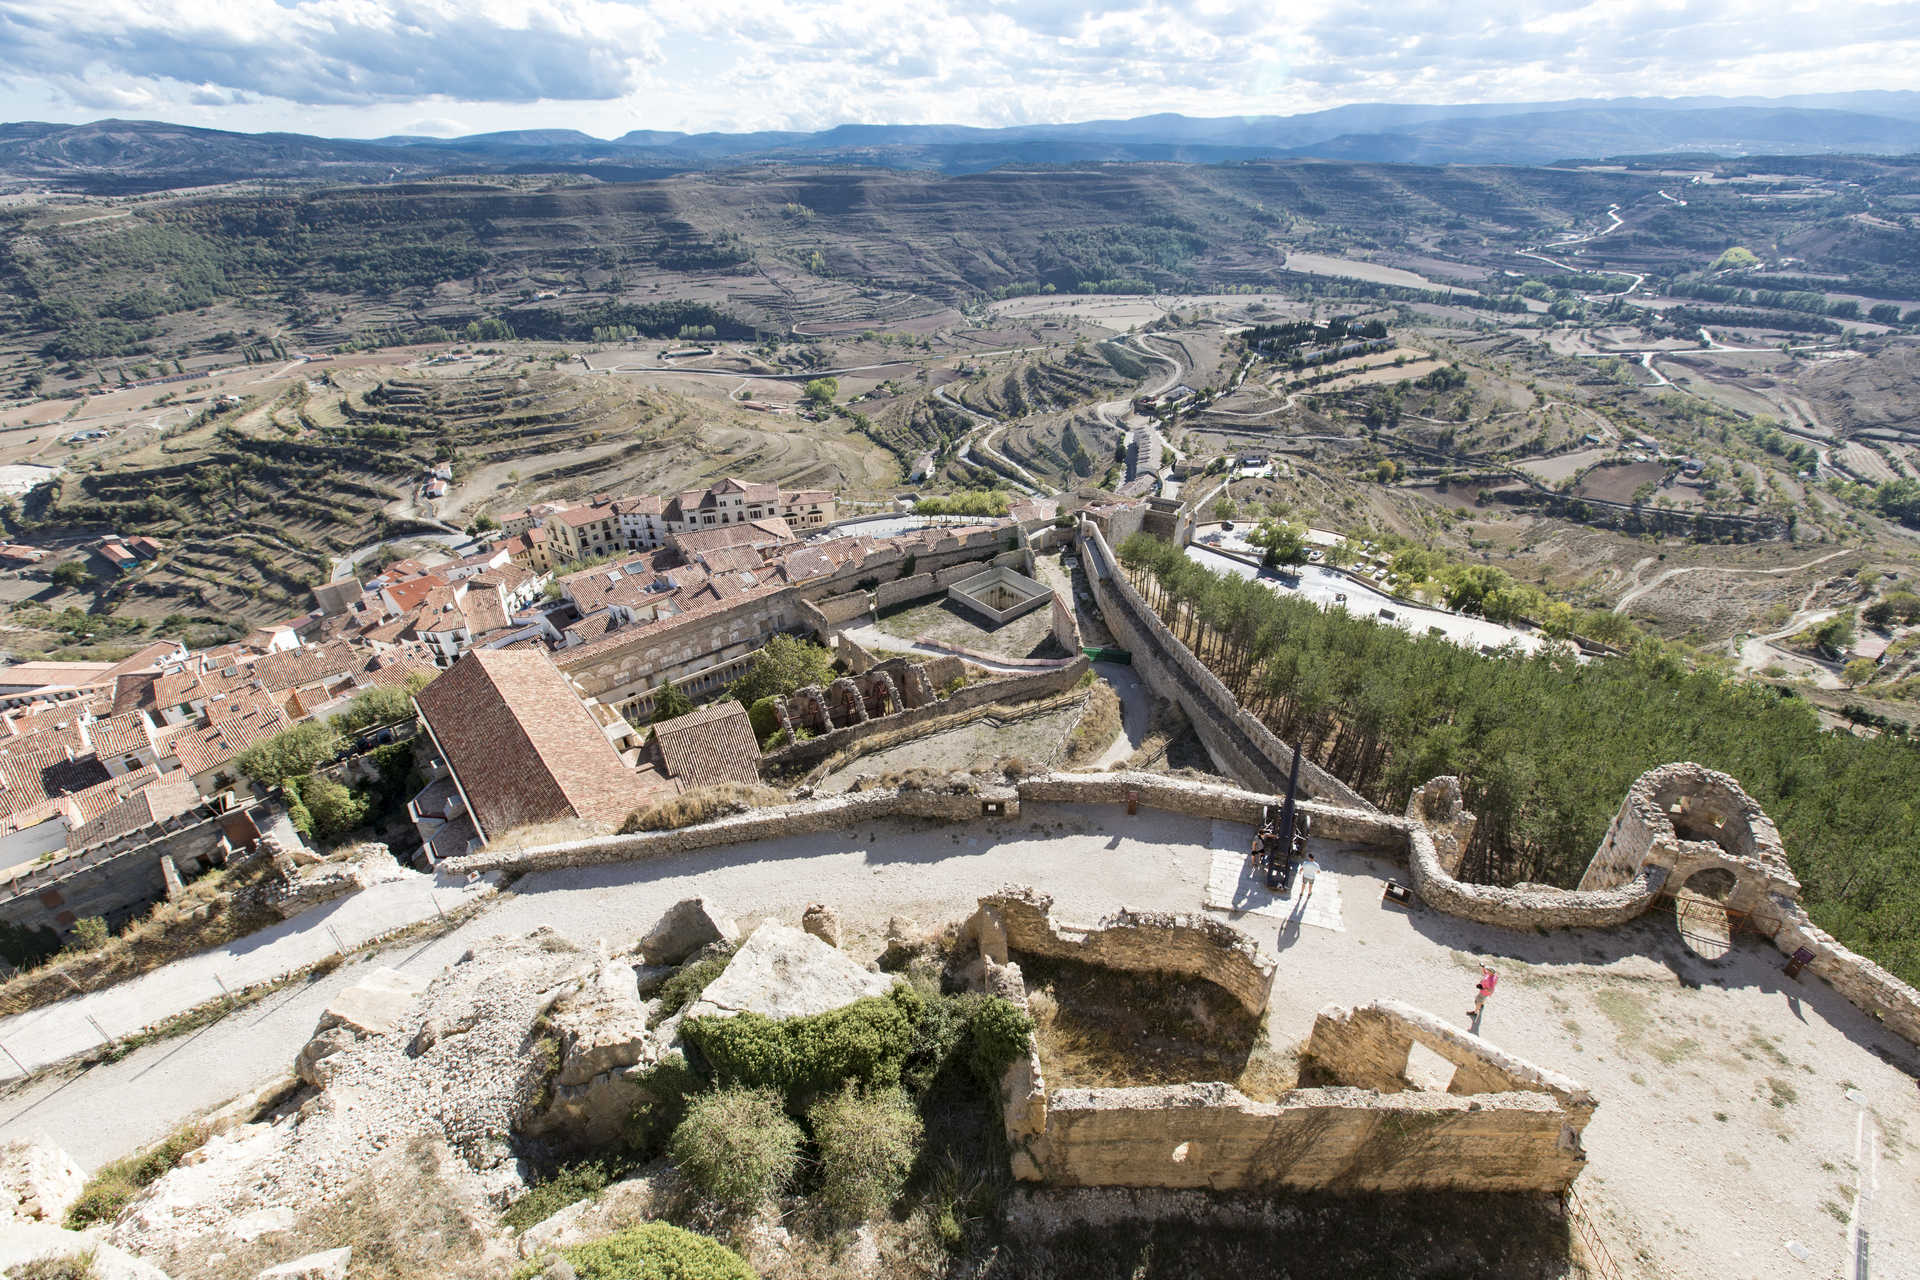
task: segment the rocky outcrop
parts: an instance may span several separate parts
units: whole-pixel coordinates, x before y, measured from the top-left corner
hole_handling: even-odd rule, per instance
[[[285,919],[347,894],[382,883],[418,874],[402,867],[383,843],[360,844],[323,862],[303,866],[290,856],[276,856],[277,875],[268,879],[259,890],[261,903]]]
[[[38,1135],[31,1138],[15,1139],[0,1147],[0,1223],[19,1221],[61,1223],[84,1186],[87,1176],[66,1152],[46,1138]]]
[[[112,1245],[100,1241],[94,1234],[68,1231],[53,1223],[24,1220],[0,1223],[0,1275],[15,1276],[21,1264],[44,1259],[63,1259],[81,1256],[91,1258],[91,1270],[87,1273],[95,1280],[168,1280],[167,1272]]]
[[[352,1254],[351,1247],[342,1247],[307,1255],[269,1268],[259,1273],[258,1280],[346,1280]]]
[[[543,1103],[522,1127],[540,1134],[562,1134],[575,1141],[599,1145],[619,1140],[630,1116],[645,1095],[644,1074],[661,1057],[671,1030],[649,1031],[647,1003],[640,998],[635,967],[628,960],[603,961],[594,972],[562,992],[547,1015],[547,1033],[557,1039],[559,1064]]]
[[[721,974],[686,1012],[691,1017],[753,1012],[775,1019],[812,1015],[836,1009],[866,997],[884,995],[896,981],[891,975],[870,971],[848,956],[814,936],[770,920],[757,927]]]
[[[295,1070],[301,1081],[315,1088],[325,1088],[332,1075],[328,1061],[363,1038],[391,1034],[428,984],[425,978],[381,967],[339,993],[322,1013],[313,1036],[296,1057]]]
[[[804,932],[821,940],[838,949],[842,942],[841,924],[837,913],[829,905],[822,903],[811,903],[802,915],[801,927]]]
[[[739,939],[739,927],[732,918],[712,907],[705,898],[689,898],[678,903],[667,911],[639,941],[636,951],[648,965],[678,965],[702,947],[715,942],[733,942]]]

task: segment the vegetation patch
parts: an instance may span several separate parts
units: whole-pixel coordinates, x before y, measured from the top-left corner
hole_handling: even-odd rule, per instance
[[[785,803],[788,798],[784,793],[766,787],[733,782],[725,782],[699,787],[656,802],[629,815],[619,830],[619,834],[681,829],[736,814]]]
[[[694,1099],[674,1132],[668,1149],[677,1169],[707,1201],[727,1212],[750,1212],[770,1200],[789,1184],[799,1167],[803,1132],[784,1112],[780,1093],[766,1088],[727,1087]]]
[[[132,1200],[153,1183],[177,1166],[187,1154],[203,1145],[212,1134],[199,1125],[189,1125],[173,1132],[156,1145],[135,1155],[104,1165],[90,1177],[67,1214],[65,1225],[72,1230],[82,1230],[94,1224],[113,1222]]]
[[[851,1086],[815,1104],[808,1113],[821,1172],[817,1201],[832,1219],[851,1225],[885,1211],[901,1194],[920,1148],[924,1125],[904,1092],[896,1087],[861,1093]]]
[[[579,1280],[758,1280],[757,1275],[737,1253],[709,1237],[659,1222],[638,1225],[603,1239],[565,1249],[560,1254]],[[531,1280],[545,1271],[544,1259],[515,1273],[515,1280]]]

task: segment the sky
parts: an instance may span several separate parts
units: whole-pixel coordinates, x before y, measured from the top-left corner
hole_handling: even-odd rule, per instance
[[[843,123],[943,123],[990,126],[1181,113],[1194,116],[1283,115],[1358,102],[1439,103],[1537,101],[1582,97],[1792,94],[1920,87],[1920,0],[1461,0],[645,0],[0,0],[0,119],[75,122],[110,117],[154,119],[246,131],[286,130],[344,138],[567,127],[605,138],[636,130],[820,129]]]

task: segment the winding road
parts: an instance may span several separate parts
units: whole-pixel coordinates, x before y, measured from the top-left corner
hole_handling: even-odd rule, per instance
[[[1855,548],[1845,548],[1795,566],[1769,569],[1731,568],[1716,566],[1693,566],[1668,569],[1649,582],[1630,589],[1612,608],[1612,613],[1621,614],[1631,604],[1675,577],[1695,573],[1716,573],[1732,575],[1775,576],[1791,575],[1852,553]],[[1635,567],[1635,573],[1650,561],[1644,558]]]

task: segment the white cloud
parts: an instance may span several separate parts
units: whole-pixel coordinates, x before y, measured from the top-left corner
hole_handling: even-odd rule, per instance
[[[423,118],[454,117],[475,129],[578,126],[608,137],[632,128],[811,129],[846,122],[1011,123],[1122,117],[1174,110],[1192,115],[1282,114],[1358,101],[1516,101],[1593,96],[1759,95],[1909,86],[1920,59],[1920,0],[1861,0],[1842,9],[1814,0],[1783,0],[1760,11],[1744,0],[1486,0],[1470,6],[1444,0],[994,0],[284,0],[0,0],[0,111],[16,118],[138,113],[236,127],[370,134],[398,131]]]

